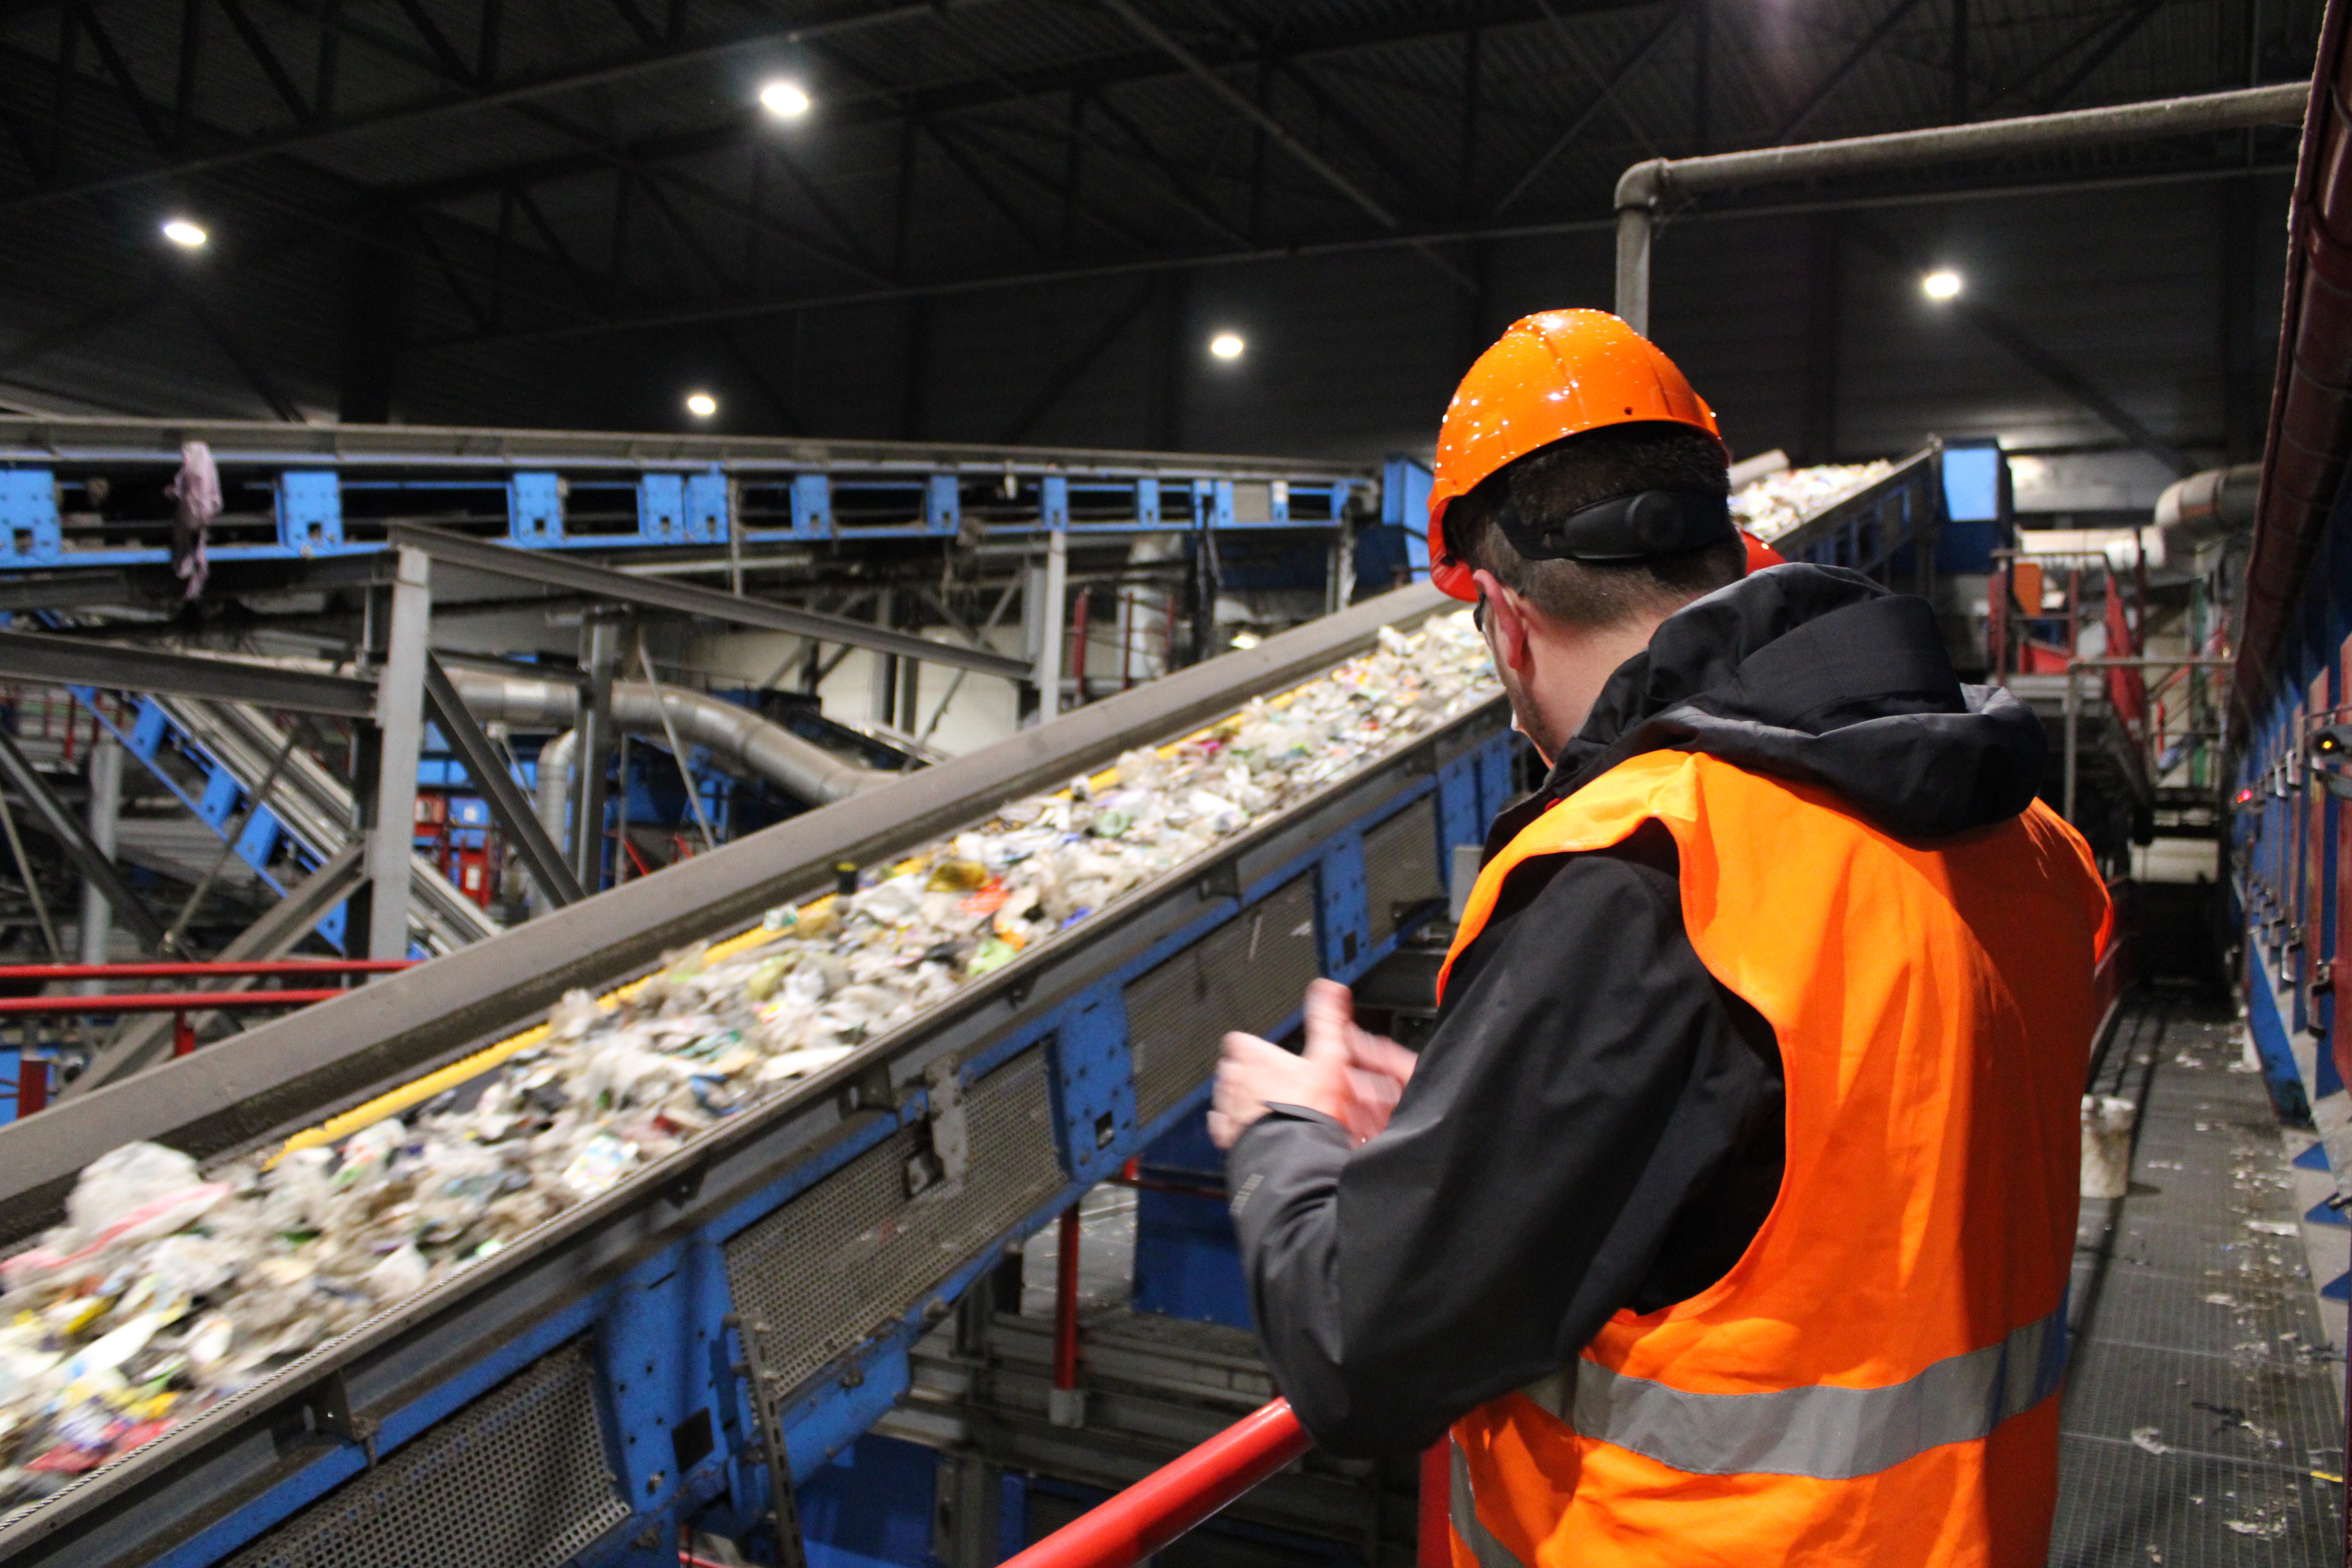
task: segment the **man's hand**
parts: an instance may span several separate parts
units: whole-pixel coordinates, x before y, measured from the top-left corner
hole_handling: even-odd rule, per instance
[[[1212,1141],[1225,1150],[1274,1103],[1298,1105],[1333,1117],[1359,1145],[1383,1130],[1413,1069],[1416,1057],[1390,1040],[1370,1035],[1353,1023],[1351,992],[1339,983],[1318,979],[1310,984],[1305,997],[1305,1049],[1297,1056],[1258,1037],[1237,1032],[1225,1035],[1208,1122]]]

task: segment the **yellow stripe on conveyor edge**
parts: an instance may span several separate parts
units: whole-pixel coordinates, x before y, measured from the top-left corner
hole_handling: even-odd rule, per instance
[[[549,1026],[541,1023],[293,1135],[263,1163],[266,1170],[296,1151],[334,1142],[467,1081],[543,1040]],[[718,942],[708,951],[706,962],[721,962],[737,952],[781,936],[761,925]],[[597,998],[597,1005],[610,1009],[632,996],[661,970],[657,970]],[[1284,707],[1329,676],[1328,671],[1265,701],[1268,707]],[[1157,749],[1162,757],[1172,755],[1181,746],[1209,736],[1224,719]],[[1089,789],[1107,789],[1119,782],[1115,765],[1089,777]],[[893,867],[894,875],[922,868],[927,858],[917,855]],[[819,912],[835,901],[832,894],[801,907],[803,916]],[[1051,798],[1067,799],[1072,792],[1065,788]]]
[[[362,1104],[289,1138],[265,1163],[266,1169],[298,1150],[336,1142],[471,1079],[545,1039],[549,1026],[542,1022]],[[706,962],[718,962],[782,935],[758,925],[710,947]],[[662,971],[658,969],[597,999],[597,1005],[609,1009],[633,995]],[[818,913],[835,900],[831,894],[801,907],[803,914]]]

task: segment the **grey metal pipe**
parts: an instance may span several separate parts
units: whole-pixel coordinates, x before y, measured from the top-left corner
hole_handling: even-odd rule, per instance
[[[1674,160],[1648,159],[1627,167],[1615,190],[1618,233],[1616,296],[1618,313],[1641,332],[1648,331],[1651,236],[1655,208],[1668,198],[1746,186],[2035,151],[2301,122],[2310,93],[2309,83],[2292,83],[2100,108]]]
[[[738,706],[691,689],[616,680],[612,685],[612,710],[615,725],[632,733],[665,738],[671,726],[684,743],[705,745],[736,771],[761,778],[810,805],[823,805],[896,781],[903,774],[858,766]],[[481,721],[502,721],[513,726],[571,731],[581,716],[580,692],[573,684],[451,668],[449,676],[467,710]],[[578,741],[567,733],[543,749],[537,789],[541,819],[558,833],[562,819],[548,817],[551,787],[560,790]],[[569,741],[561,768],[549,768],[546,758]]]
[[[904,773],[861,767],[742,708],[695,691],[668,687],[655,689],[637,682],[614,682],[614,707],[616,723],[632,733],[662,736],[664,710],[683,743],[702,745],[742,769],[811,804],[828,804],[901,779]]]
[[[123,747],[111,732],[101,729],[89,757],[88,832],[94,847],[110,860],[115,858],[121,791]],[[83,965],[109,963],[111,915],[104,889],[87,878],[82,883],[78,957]],[[86,982],[79,988],[86,994],[100,994],[105,988],[102,982]]]
[[[570,776],[578,748],[577,730],[567,728],[542,745],[536,764],[534,809],[542,827],[561,854],[568,854]],[[533,917],[548,913],[551,907],[534,880],[529,885],[527,903]]]
[[[2074,825],[2077,793],[2081,700],[2076,662],[2070,657],[2064,674],[2063,721],[2064,751],[2062,801],[2062,817]]]
[[[2175,534],[2191,543],[2229,535],[2242,535],[2251,531],[2256,520],[2261,464],[2248,463],[2227,468],[2204,470],[2172,483],[2159,496],[2153,511],[2153,524],[2165,531],[2168,545]]]

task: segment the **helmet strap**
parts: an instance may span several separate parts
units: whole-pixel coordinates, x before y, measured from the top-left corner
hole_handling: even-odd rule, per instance
[[[1727,496],[1701,492],[1654,489],[1607,499],[1538,526],[1521,517],[1515,502],[1506,502],[1494,520],[1521,556],[1529,560],[1622,561],[1682,552],[1739,538],[1730,518]]]

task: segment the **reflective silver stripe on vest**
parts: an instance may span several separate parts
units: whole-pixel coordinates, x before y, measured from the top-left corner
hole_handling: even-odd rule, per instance
[[[1481,1568],[1527,1568],[1517,1558],[1499,1542],[1477,1518],[1466,1457],[1458,1442],[1450,1442],[1451,1469],[1450,1516],[1455,1531],[1472,1552]]]
[[[1706,1475],[1780,1474],[1840,1480],[1880,1472],[1938,1446],[1985,1439],[2000,1423],[2040,1404],[2061,1387],[2066,1354],[2063,1305],[2056,1313],[2014,1331],[1995,1345],[1944,1359],[1900,1384],[1870,1388],[1811,1385],[1748,1395],[1694,1393],[1614,1373],[1581,1358],[1561,1378],[1549,1378],[1525,1391],[1581,1435],[1633,1451],[1677,1470]]]

